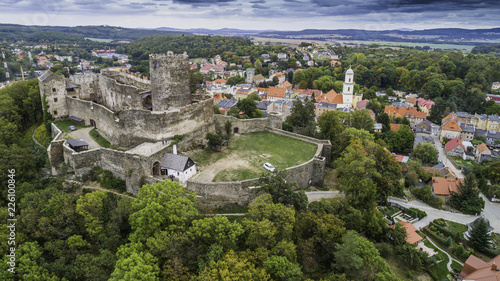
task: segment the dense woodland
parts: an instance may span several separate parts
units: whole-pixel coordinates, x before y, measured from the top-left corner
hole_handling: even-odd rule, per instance
[[[421,275],[435,262],[405,242],[404,228],[387,229],[385,217],[376,207],[386,202],[388,195],[401,196],[406,186],[430,176],[421,170],[420,160],[408,163],[407,174],[403,176],[400,165],[384,147],[405,151],[407,144],[400,141],[408,134],[406,126],[395,135],[376,137],[371,132],[374,122],[364,109],[353,113],[327,112],[318,118],[319,132],[310,129],[316,126],[310,100],[304,105],[297,103],[286,123],[289,129],[335,142],[332,153],[332,166],[338,174],[338,188],[347,196],[308,204],[305,194],[292,183],[283,181],[283,172],[261,177],[259,189],[245,216],[212,216],[217,211],[202,204],[196,196],[179,185],[169,181],[141,187],[137,199],[100,191],[81,190],[59,178],[43,177],[42,169],[48,165],[46,150],[34,144],[31,137],[34,128],[41,125],[50,131],[50,116],[43,112],[37,80],[16,83],[0,91],[0,181],[7,182],[7,169],[16,169],[16,258],[17,278],[24,280],[179,280],[314,280],[398,280],[385,261],[394,256],[399,262],[397,266]],[[342,57],[342,66],[332,67],[329,63],[297,72],[289,79],[295,84],[324,90],[337,89],[347,67],[353,66],[358,90],[367,95],[375,112],[380,113],[386,100],[376,98],[374,91],[389,88],[421,93],[425,97],[435,100],[440,111],[431,118],[436,121],[447,112],[456,109],[482,113],[497,107],[484,102],[484,93],[490,91],[491,82],[500,80],[500,61],[485,55],[464,55],[457,53],[426,52],[410,49],[352,49],[343,47],[335,49]],[[151,37],[126,46],[134,60],[144,61],[148,52],[185,51],[192,57],[212,57],[219,53],[227,60],[236,62],[247,55],[255,66],[261,53],[274,53],[283,51],[282,46],[252,46],[247,40],[206,37],[193,38],[191,45],[184,46],[189,37],[184,36],[168,42],[163,38]],[[500,164],[494,163],[474,166],[468,173],[475,176],[478,185],[484,193],[498,187],[487,185],[487,179],[497,185],[500,181]],[[8,217],[6,188],[1,196],[1,241],[7,241],[9,233],[5,224]],[[0,280],[14,280],[4,259],[0,266]],[[0,255],[6,259],[8,243],[0,243]],[[263,73],[272,67],[262,62],[256,69]],[[291,59],[280,66],[286,69],[293,63]],[[149,46],[147,42],[163,45]],[[422,160],[432,162],[432,158]]]
[[[118,40],[134,40],[143,37],[153,35],[180,35],[185,34],[180,32],[152,30],[147,30],[126,28],[110,26],[78,26],[74,27],[54,26],[28,26],[9,24],[0,24],[0,41],[26,41],[36,43],[80,43],[87,38],[96,38]]]

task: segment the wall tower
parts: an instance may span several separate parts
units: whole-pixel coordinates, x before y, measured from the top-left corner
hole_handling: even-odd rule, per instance
[[[177,55],[170,51],[165,54],[150,54],[149,60],[150,64],[151,89],[152,103],[152,111],[166,111],[180,108],[190,104],[191,103],[190,82],[189,63],[187,54]]]

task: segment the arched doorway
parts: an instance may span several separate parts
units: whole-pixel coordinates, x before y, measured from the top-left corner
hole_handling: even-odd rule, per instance
[[[159,176],[160,174],[160,162],[155,162],[153,165],[153,176]]]
[[[90,120],[90,126],[94,127],[95,128],[96,128],[96,124],[95,120],[91,119]]]

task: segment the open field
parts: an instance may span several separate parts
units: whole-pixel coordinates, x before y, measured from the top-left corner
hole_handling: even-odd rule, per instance
[[[209,150],[203,150],[194,152],[189,155],[198,165],[202,172],[193,179],[207,182],[216,181],[236,181],[256,178],[266,171],[262,166],[266,162],[270,163],[280,170],[301,164],[313,158],[317,148],[316,145],[267,132],[258,132],[239,135],[234,135],[229,142],[229,148],[222,152],[213,152]]]
[[[107,39],[97,38],[93,38],[85,37],[87,38],[83,38],[85,39],[93,41],[98,42],[108,43],[113,41],[113,39]]]

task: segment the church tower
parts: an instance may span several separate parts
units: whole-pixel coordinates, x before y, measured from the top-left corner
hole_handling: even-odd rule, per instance
[[[353,100],[354,80],[353,82],[354,73],[353,71],[350,67],[346,72],[345,76],[345,80],[343,86],[343,93],[342,91],[343,99],[343,105],[347,104],[351,105]]]

